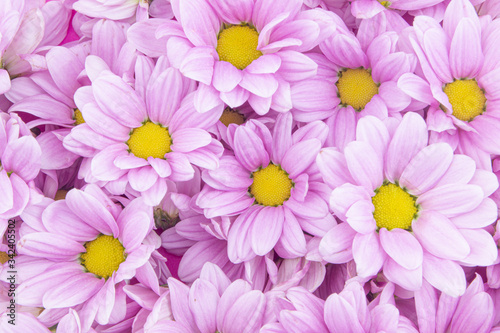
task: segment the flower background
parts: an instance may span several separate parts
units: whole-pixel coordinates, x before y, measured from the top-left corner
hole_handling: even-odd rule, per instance
[[[500,134],[500,4],[495,0],[49,0],[0,0],[0,332],[145,332],[214,333],[269,332],[500,332],[500,224],[499,220]]]

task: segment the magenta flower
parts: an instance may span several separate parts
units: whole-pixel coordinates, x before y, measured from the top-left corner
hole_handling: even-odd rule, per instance
[[[207,218],[239,215],[232,224],[228,236],[228,256],[235,263],[249,260],[257,255],[264,256],[274,248],[281,257],[288,258],[303,256],[306,252],[306,243],[303,230],[315,233],[326,225],[332,226],[335,222],[327,219],[328,209],[323,196],[324,185],[310,176],[309,169],[321,147],[322,143],[318,138],[318,133],[324,141],[326,134],[326,126],[320,122],[311,123],[299,129],[292,135],[292,118],[290,114],[281,114],[277,119],[273,134],[262,124],[257,121],[249,121],[243,126],[236,127],[230,139],[235,154],[222,156],[219,169],[203,172],[202,177],[206,184],[197,198],[196,204],[203,209]]]
[[[452,296],[457,296],[465,293],[465,276],[460,264],[471,266],[489,266],[496,260],[498,251],[492,236],[483,228],[493,223],[497,217],[497,205],[488,197],[499,185],[493,173],[477,169],[472,159],[464,155],[454,155],[451,147],[445,143],[427,144],[428,132],[424,121],[417,113],[407,113],[393,134],[381,121],[373,117],[364,118],[358,123],[357,140],[349,143],[342,153],[333,148],[323,148],[317,159],[318,166],[326,182],[334,189],[330,198],[330,206],[335,214],[343,221],[327,233],[318,247],[325,261],[340,263],[355,259],[358,275],[362,278],[370,278],[376,275],[381,269],[388,280],[408,290],[416,291],[421,287],[423,278],[436,288]]]
[[[167,54],[170,62],[186,76],[200,82],[195,101],[195,108],[202,113],[217,105],[224,103],[233,108],[237,108],[247,101],[258,114],[265,114],[271,109],[282,112],[292,109],[290,85],[316,74],[317,65],[302,53],[313,48],[332,31],[334,24],[327,14],[320,10],[312,11],[302,11],[302,0],[282,0],[278,1],[264,0],[248,0],[236,2],[225,0],[210,1],[204,0],[174,0],[172,6],[177,22],[169,21],[159,26],[156,32],[156,38],[170,37],[167,44]]]
[[[397,85],[414,98],[430,105],[426,119],[431,135],[431,142],[447,142],[459,152],[473,157],[478,165],[486,169],[491,169],[489,153],[500,154],[500,121],[497,113],[499,102],[497,83],[500,77],[500,69],[498,59],[498,48],[495,42],[486,36],[498,34],[498,25],[482,25],[472,4],[466,0],[452,0],[446,10],[442,27],[435,19],[424,16],[415,17],[414,30],[409,36],[409,40],[419,60],[425,80],[411,73],[403,75]]]
[[[75,93],[75,101],[86,123],[71,138],[76,146],[80,141],[82,147],[92,146],[97,152],[84,168],[85,180],[92,182],[101,182],[112,194],[121,194],[128,192],[142,195],[147,203],[153,206],[159,204],[167,191],[167,179],[174,181],[185,181],[194,178],[194,170],[192,164],[205,168],[213,169],[218,166],[218,158],[222,152],[222,145],[205,130],[218,120],[219,115],[214,113],[198,114],[193,106],[192,81],[183,77],[176,69],[166,66],[165,59],[161,59],[153,70],[151,61],[144,57],[136,68],[142,68],[141,72],[136,72],[135,90],[121,78],[104,69],[93,79],[92,86],[82,87]]]
[[[131,202],[123,209],[114,203],[96,185],[87,185],[84,190],[74,189],[68,192],[65,200],[55,201],[45,209],[39,218],[39,226],[32,224],[21,230],[22,236],[17,245],[18,251],[25,260],[16,262],[22,279],[17,290],[18,295],[17,302],[22,305],[35,306],[42,306],[47,309],[58,309],[78,306],[81,312],[80,316],[86,322],[81,325],[88,328],[94,320],[101,324],[108,324],[113,306],[122,306],[118,302],[125,302],[125,297],[121,297],[123,282],[135,276],[141,281],[159,281],[148,261],[155,248],[148,238],[153,226],[152,208],[144,204],[140,197]],[[125,313],[114,313],[113,320],[125,317]],[[36,271],[31,271],[34,261],[38,267]],[[81,288],[74,287],[80,284]]]

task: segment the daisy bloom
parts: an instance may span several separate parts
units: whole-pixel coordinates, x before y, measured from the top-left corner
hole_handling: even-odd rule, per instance
[[[152,206],[158,205],[167,192],[167,179],[174,181],[185,181],[193,178],[195,173],[192,164],[205,168],[214,169],[218,166],[218,158],[222,152],[222,145],[205,130],[214,125],[220,115],[215,112],[209,112],[203,115],[197,113],[193,106],[193,81],[183,77],[177,69],[168,66],[165,59],[160,59],[154,68],[152,62],[142,57],[137,67],[135,89],[118,76],[105,69],[92,81],[92,86],[80,87],[75,94],[75,101],[85,120],[85,127],[81,127],[77,135],[71,136],[75,143],[93,147],[97,152],[80,171],[87,181],[102,182],[111,193],[119,195],[131,191],[144,197],[146,202]]]
[[[285,113],[292,108],[290,87],[292,83],[312,76],[316,73],[317,65],[302,53],[310,50],[333,31],[335,25],[329,15],[320,9],[312,11],[302,11],[302,0],[240,0],[236,1],[228,0],[176,0],[171,2],[177,22],[169,21],[156,29],[156,38],[169,37],[166,52],[173,66],[179,68],[183,75],[200,82],[195,103],[196,109],[201,112],[207,111],[215,104],[224,103],[234,109],[247,101],[256,112],[261,115],[265,114],[271,109]]]
[[[114,203],[96,185],[88,185],[82,190],[74,189],[68,192],[65,200],[55,201],[44,210],[39,219],[38,229],[23,234],[17,245],[18,251],[20,255],[16,264],[19,274],[20,284],[17,290],[17,302],[22,305],[41,306],[47,309],[58,309],[72,307],[78,307],[81,311],[80,315],[85,322],[81,326],[89,328],[94,319],[101,324],[109,324],[111,311],[115,306],[121,309],[125,299],[122,289],[123,282],[135,276],[141,281],[152,278],[158,280],[156,275],[151,276],[148,261],[156,246],[148,244],[147,238],[153,227],[152,207],[145,205],[141,198],[136,199],[128,204],[124,209]],[[113,320],[125,317],[125,313],[114,313]],[[33,270],[33,265],[36,261],[37,270]]]
[[[445,143],[428,144],[428,132],[425,122],[417,113],[408,112],[394,131],[394,126],[387,126],[375,117],[366,117],[360,120],[357,129],[357,140],[346,145],[343,154],[334,148],[324,148],[318,156],[317,162],[324,179],[334,189],[330,198],[330,206],[335,214],[343,221],[327,233],[319,245],[319,251],[325,260],[339,264],[354,259],[359,277],[367,279],[376,276],[381,269],[388,280],[410,291],[420,290],[423,278],[436,288],[452,296],[459,296],[465,292],[466,282],[464,272],[460,265],[471,266],[489,266],[496,260],[498,251],[492,236],[483,228],[495,222],[497,217],[497,206],[488,196],[498,188],[497,178],[493,173],[476,168],[474,161],[466,155],[454,155],[452,147]]]
[[[473,6],[468,0],[452,0],[446,10],[442,27],[435,19],[424,16],[415,17],[414,32],[409,35],[409,40],[419,60],[425,79],[410,73],[403,75],[398,82],[398,87],[414,98],[430,105],[426,119],[431,135],[431,142],[447,142],[461,153],[467,154],[474,158],[480,167],[491,170],[490,154],[500,154],[500,128],[498,83],[500,70],[497,47],[494,37],[499,33],[500,25],[491,23],[490,17],[484,17],[489,23],[481,23]]]
[[[283,258],[292,258],[305,255],[306,245],[303,230],[316,229],[314,221],[324,225],[323,219],[328,215],[328,209],[323,196],[324,184],[309,178],[308,169],[316,157],[326,136],[326,125],[321,122],[313,122],[301,128],[292,134],[292,114],[280,114],[277,118],[272,135],[268,128],[257,121],[249,121],[245,125],[236,127],[230,139],[234,155],[224,155],[221,159],[220,166],[217,170],[203,172],[202,177],[206,184],[198,196],[196,202],[207,218],[226,215],[231,216],[240,214],[231,225],[228,236],[228,253],[230,260],[236,263],[252,259],[256,255],[263,256],[274,248]]]
[[[364,34],[359,33],[357,37],[343,25],[338,24],[336,32],[318,45],[324,54],[307,54],[318,63],[318,75],[312,78],[304,80],[292,86],[292,100],[294,107],[293,113],[295,119],[306,122],[317,119],[334,118],[336,125],[334,132],[342,132],[344,128],[351,129],[358,119],[367,115],[373,115],[382,119],[388,116],[400,117],[399,113],[408,109],[412,110],[412,99],[396,86],[399,77],[405,73],[412,73],[416,65],[416,60],[415,56],[398,50],[398,33],[391,31],[374,34],[372,30],[369,38]]]

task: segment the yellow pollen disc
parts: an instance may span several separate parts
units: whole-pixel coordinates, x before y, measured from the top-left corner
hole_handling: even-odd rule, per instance
[[[227,127],[228,125],[233,123],[239,125],[243,124],[245,121],[245,117],[237,111],[229,107],[226,107],[223,112],[219,120]]]
[[[8,254],[7,253],[2,251],[1,253],[0,251],[0,262],[1,264],[5,264],[10,258]]]
[[[348,105],[352,106],[355,110],[361,111],[372,98],[374,95],[378,94],[378,87],[371,75],[370,71],[360,68],[356,69],[349,69],[339,72],[339,78],[336,84],[337,85],[338,93],[342,105],[346,106]]]
[[[165,154],[171,151],[170,147],[172,142],[168,129],[150,121],[148,121],[140,127],[133,130],[127,143],[131,152],[137,157],[147,159],[148,157],[159,158],[164,158]]]
[[[414,218],[417,212],[417,208],[415,204],[415,198],[398,186],[392,183],[388,183],[381,186],[372,198],[372,202],[375,208],[373,215],[378,228],[386,228],[389,230],[396,228],[405,229],[409,229]]]
[[[448,97],[448,98],[453,110],[452,114],[457,118],[463,121],[470,121],[485,111],[486,98],[485,97],[484,92],[478,85],[475,79],[468,79],[464,80],[455,80],[454,82],[446,84],[443,90]]]
[[[79,109],[75,109],[74,112],[74,117],[73,117],[75,120],[75,125],[79,125],[85,123],[85,121],[81,112]]]
[[[379,1],[379,3],[383,6],[387,8],[391,5],[391,2],[389,1]]]
[[[99,235],[96,239],[85,244],[86,252],[82,253],[80,257],[81,259],[81,264],[90,272],[98,276],[106,279],[112,275],[118,269],[120,264],[125,261],[126,256],[124,247],[123,246],[118,239],[112,237],[107,235]]]
[[[283,204],[290,197],[293,184],[288,175],[279,165],[275,165],[271,163],[268,166],[253,173],[253,182],[249,189],[250,194],[255,198],[256,203],[266,206],[278,206]]]
[[[220,60],[229,62],[237,68],[241,70],[245,68],[262,55],[262,53],[257,49],[259,33],[255,29],[247,25],[234,25],[236,26],[231,26],[222,30],[219,35],[216,49]]]
[[[66,196],[68,192],[69,191],[61,189],[57,191],[55,195],[54,200],[56,201],[65,199]]]

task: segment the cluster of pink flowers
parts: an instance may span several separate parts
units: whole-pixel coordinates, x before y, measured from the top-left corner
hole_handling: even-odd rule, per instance
[[[489,0],[0,0],[0,332],[65,333],[114,332],[152,333],[423,332],[479,333],[500,332],[500,1]]]

